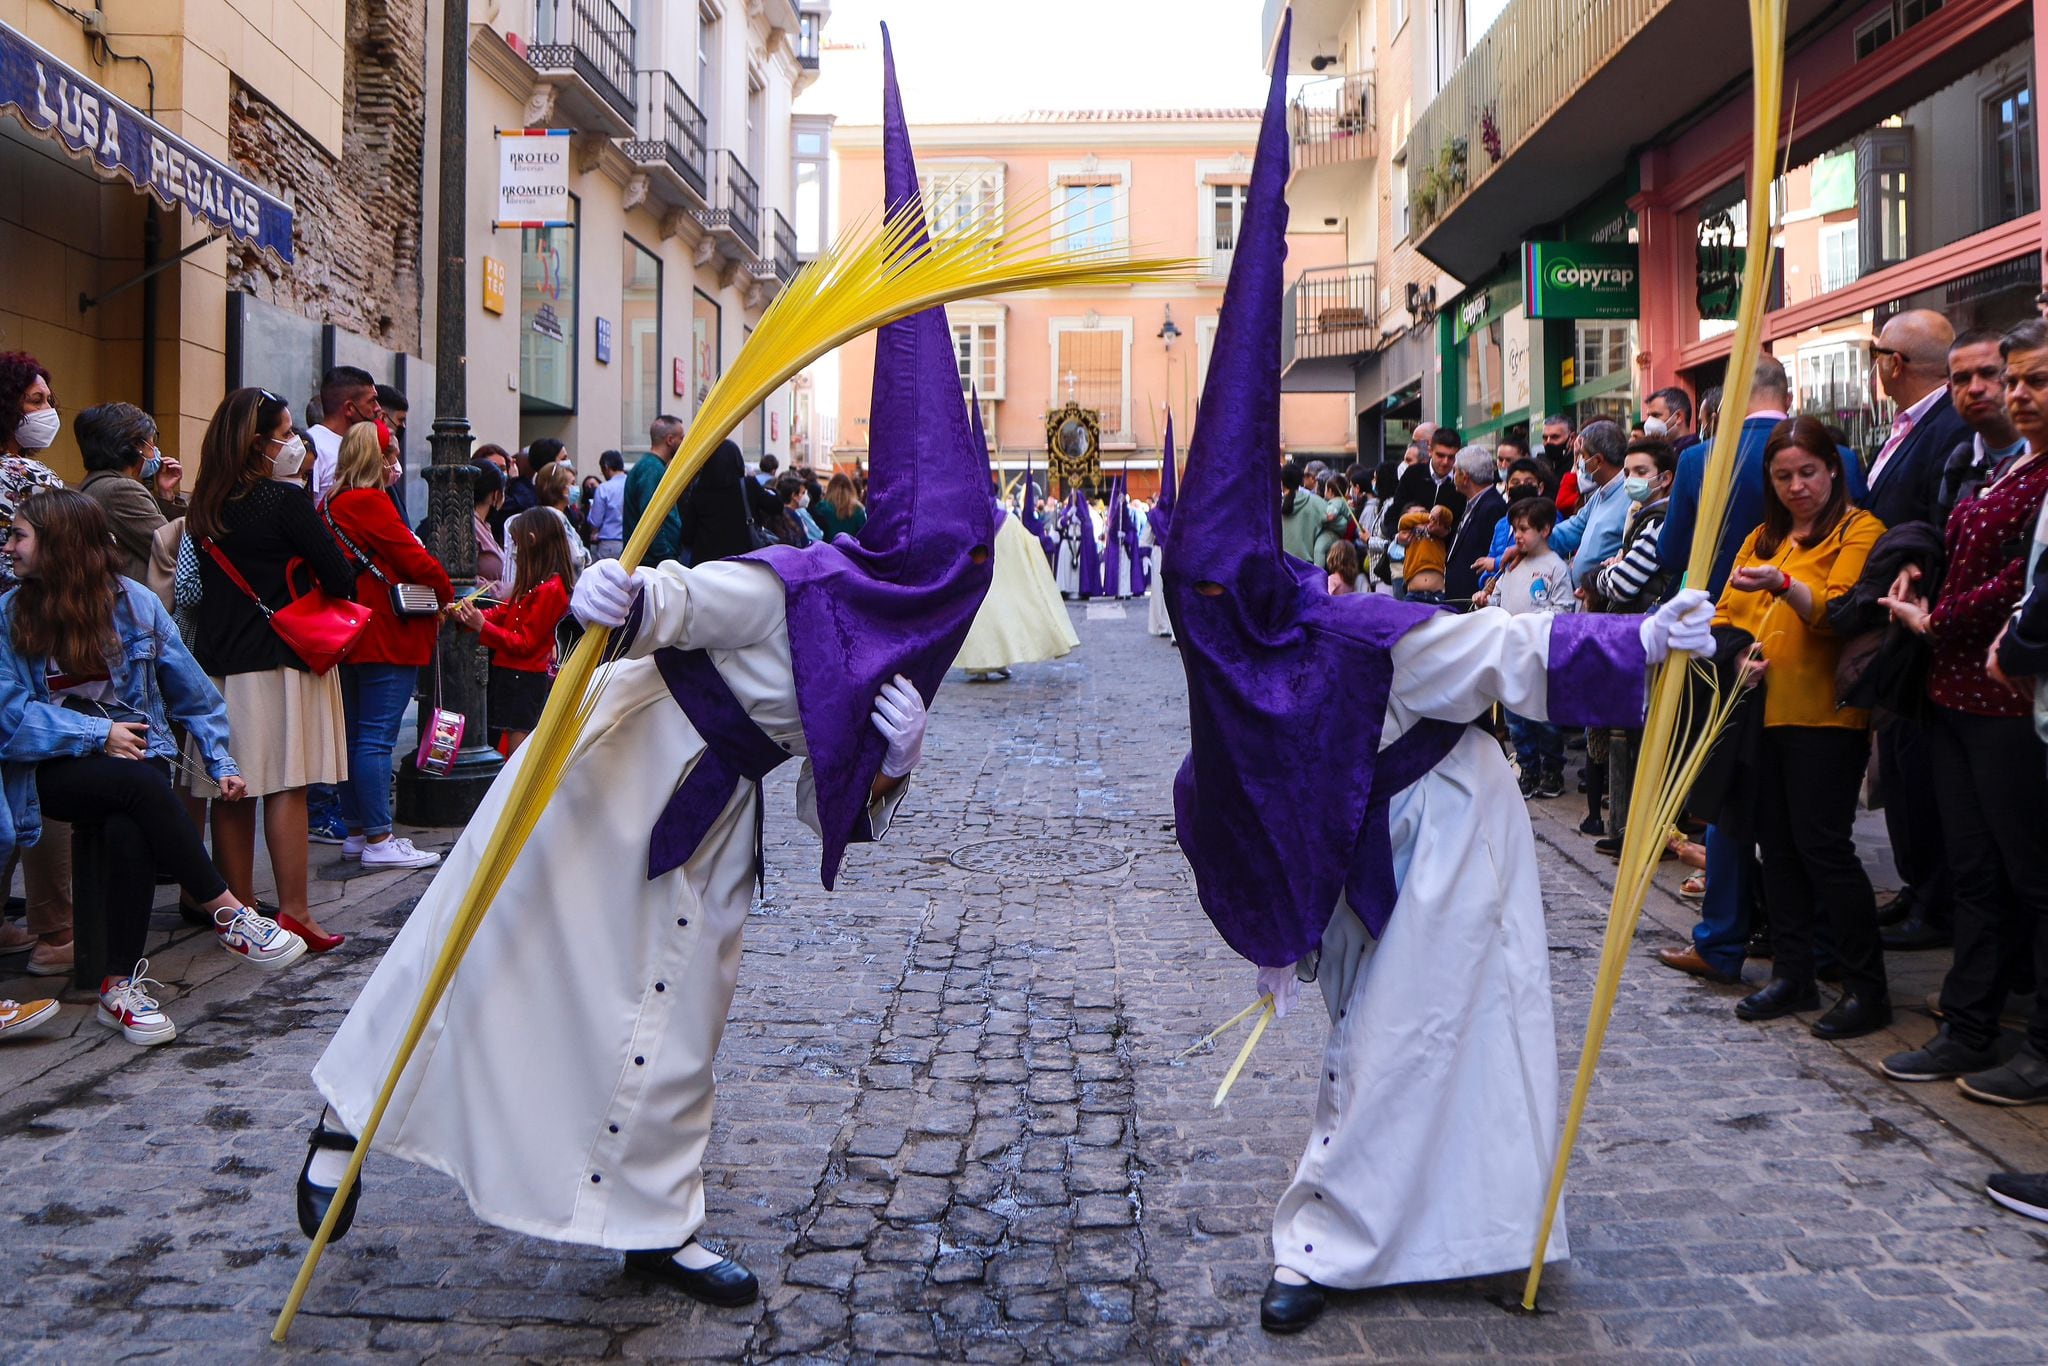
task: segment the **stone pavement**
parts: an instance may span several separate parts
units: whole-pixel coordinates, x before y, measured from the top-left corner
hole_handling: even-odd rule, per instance
[[[1689,923],[1667,864],[1621,997],[1566,1200],[1575,1258],[1547,1273],[1542,1315],[1512,1313],[1518,1276],[1348,1295],[1301,1338],[1276,1341],[1255,1326],[1271,1209],[1305,1137],[1324,1025],[1312,1002],[1269,1034],[1223,1110],[1208,1107],[1230,1049],[1175,1063],[1175,1053],[1249,1000],[1250,972],[1207,927],[1169,830],[1169,783],[1185,740],[1174,651],[1143,634],[1143,616],[1084,620],[1080,652],[997,685],[949,684],[936,709],[925,770],[888,841],[853,851],[835,896],[817,890],[815,841],[790,818],[790,779],[771,782],[769,892],[749,927],[740,991],[721,1055],[720,1117],[709,1157],[709,1225],[761,1274],[762,1304],[723,1314],[620,1281],[612,1255],[514,1236],[478,1222],[442,1176],[373,1156],[357,1229],[326,1258],[286,1354],[517,1359],[1411,1360],[1488,1356],[1657,1362],[2040,1362],[2048,1357],[2048,1228],[1999,1211],[1981,1195],[1981,1176],[2001,1163],[2048,1169],[2040,1114],[1972,1107],[1947,1086],[1899,1088],[1873,1073],[1888,1041],[1830,1048],[1789,1020],[1759,1029],[1731,1017],[1732,994],[1659,971],[1647,953]],[[0,1049],[1,1360],[258,1359],[303,1247],[291,1210],[303,1128],[317,1107],[305,1073],[426,879],[385,873],[324,884],[322,915],[352,941],[329,958],[265,979],[182,935],[153,957],[182,1036],[170,1047],[138,1051],[70,1009],[68,1036]],[[1591,853],[1570,800],[1537,804],[1565,1066],[1582,1030],[1612,866]],[[1917,1044],[1929,1021],[1915,1014],[1897,1032]]]

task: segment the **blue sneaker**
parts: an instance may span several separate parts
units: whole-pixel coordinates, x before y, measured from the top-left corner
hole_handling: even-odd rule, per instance
[[[311,843],[327,845],[341,845],[346,841],[349,832],[343,819],[337,814],[323,817],[308,818],[308,838]]]

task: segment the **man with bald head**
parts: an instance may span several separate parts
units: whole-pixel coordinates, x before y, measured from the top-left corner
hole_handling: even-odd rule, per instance
[[[1889,528],[1911,521],[1932,521],[1942,472],[1949,452],[1970,434],[1949,397],[1948,354],[1955,330],[1942,314],[1925,309],[1902,312],[1885,323],[1872,343],[1873,371],[1883,391],[1897,411],[1891,433],[1869,462],[1869,492],[1862,505]]]

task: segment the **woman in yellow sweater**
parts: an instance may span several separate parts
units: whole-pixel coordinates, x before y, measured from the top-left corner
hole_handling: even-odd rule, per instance
[[[1839,643],[1824,623],[1827,604],[1854,586],[1883,527],[1875,516],[1851,506],[1840,453],[1825,426],[1809,416],[1779,423],[1766,446],[1764,520],[1742,546],[1719,604],[1716,624],[1737,627],[1755,637],[1764,669],[1763,729],[1756,775],[1756,823],[1763,864],[1763,890],[1775,951],[1772,980],[1734,1008],[1739,1019],[1766,1020],[1819,1007],[1814,970],[1814,924],[1824,915],[1843,971],[1843,995],[1811,1028],[1820,1038],[1841,1039],[1867,1034],[1890,1023],[1891,1014],[1872,890],[1853,843],[1852,827],[1869,745],[1869,714],[1834,704]]]

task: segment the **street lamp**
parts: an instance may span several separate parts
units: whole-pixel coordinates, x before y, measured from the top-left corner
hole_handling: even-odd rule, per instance
[[[437,303],[436,308],[436,404],[431,436],[432,463],[424,475],[430,487],[426,545],[446,569],[460,596],[475,586],[476,544],[473,529],[475,471],[471,463],[472,432],[463,412],[466,401],[466,257],[468,0],[443,0],[442,15]],[[408,825],[461,826],[470,820],[502,766],[502,758],[489,746],[486,709],[488,656],[480,637],[463,630],[443,629],[436,644],[436,685],[427,694],[440,708],[461,713],[465,720],[462,747],[446,775],[420,771],[412,755],[402,762],[397,783],[397,816]]]

